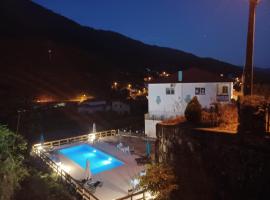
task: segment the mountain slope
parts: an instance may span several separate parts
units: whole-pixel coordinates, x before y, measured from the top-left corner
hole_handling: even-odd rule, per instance
[[[0,65],[3,72],[0,76],[2,88],[10,94],[13,89],[29,91],[29,93],[34,94],[41,92],[50,92],[59,94],[75,93],[79,90],[101,90],[105,89],[109,82],[116,78],[119,78],[119,72],[125,73],[126,72],[142,75],[146,67],[156,70],[162,70],[175,71],[182,67],[196,66],[219,73],[230,74],[240,74],[242,69],[230,64],[209,58],[200,58],[196,56],[182,51],[166,48],[148,45],[111,31],[104,31],[82,26],[68,19],[42,7],[28,0],[1,0],[0,5],[0,21],[1,25],[0,38],[1,42],[0,57]]]
[[[190,65],[194,64],[209,65],[217,65],[225,67],[232,67],[232,65],[213,60],[211,63],[206,59],[201,59],[191,54],[180,51],[167,48],[161,48],[154,46],[146,45],[138,41],[134,40],[113,32],[97,30],[87,27],[83,27],[76,23],[66,18],[45,9],[34,3],[26,0],[1,0],[1,20],[4,27],[0,34],[8,37],[30,39],[36,38],[44,40],[48,40],[83,49],[91,54],[98,55],[103,54],[101,56],[109,59],[123,67],[126,65],[125,61],[132,61],[132,65],[135,67],[146,67],[140,65],[157,65],[154,67],[168,67],[173,68],[173,65]]]

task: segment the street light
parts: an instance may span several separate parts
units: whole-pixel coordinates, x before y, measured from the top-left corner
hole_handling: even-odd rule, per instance
[[[253,83],[253,61],[254,45],[255,25],[255,19],[256,11],[256,7],[259,2],[259,0],[250,0],[249,3],[249,12],[248,31],[247,39],[246,56],[246,60],[243,75],[243,81],[244,83],[243,88],[243,92],[244,96],[248,95],[252,95]]]

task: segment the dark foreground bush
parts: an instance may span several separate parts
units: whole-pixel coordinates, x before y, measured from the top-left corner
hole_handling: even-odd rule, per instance
[[[71,200],[76,199],[71,195],[69,190],[67,186],[63,185],[60,181],[58,176],[54,173],[50,172],[45,172],[39,171],[35,168],[31,168],[30,170],[29,168],[29,174],[32,174],[23,180],[21,189],[16,193],[16,200],[28,200],[32,199],[45,200]]]
[[[202,116],[202,109],[201,105],[198,100],[196,96],[194,96],[190,102],[188,104],[185,111],[185,116],[187,121],[194,123],[200,123]]]
[[[242,134],[252,133],[259,134],[264,134],[266,130],[266,122],[265,117],[266,113],[266,106],[267,102],[265,98],[261,96],[257,96],[254,95],[250,96],[241,97],[241,99],[239,102],[239,121],[238,132]]]

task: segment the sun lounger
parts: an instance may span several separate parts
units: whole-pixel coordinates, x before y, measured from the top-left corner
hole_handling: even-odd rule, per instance
[[[135,158],[135,162],[136,161],[138,165],[150,164],[151,162],[151,158],[146,156],[141,156],[143,157]]]
[[[81,182],[82,184],[86,184],[88,182],[92,181],[92,178],[88,179],[82,179]]]
[[[117,150],[118,149],[120,149],[124,146],[123,145],[120,141],[120,143],[116,145]]]
[[[130,152],[131,154],[135,154],[135,150],[133,146],[131,149],[130,147]]]
[[[145,176],[146,174],[146,170],[144,170],[140,172],[139,175],[141,176]]]
[[[86,182],[85,186],[90,192],[94,193],[95,192],[97,187],[102,187],[103,185],[104,184],[100,181],[94,181],[90,180]]]
[[[129,195],[133,193],[134,191],[133,187],[132,189],[128,189],[128,193]]]
[[[103,183],[100,181],[91,182],[93,181],[89,182],[87,182],[87,185],[90,187],[96,187],[94,188],[98,187],[102,187]]]
[[[51,152],[55,151],[55,147],[51,146],[52,147],[48,147],[47,151],[50,152]]]
[[[129,146],[124,147],[120,148],[120,150],[124,153],[130,154],[130,151]]]

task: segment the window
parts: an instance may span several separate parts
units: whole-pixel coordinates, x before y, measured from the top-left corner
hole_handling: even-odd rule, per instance
[[[223,86],[222,89],[222,93],[224,94],[228,94],[228,86]]]
[[[195,95],[205,95],[205,88],[195,88]]]
[[[201,95],[205,95],[205,88],[199,88],[201,89],[200,93],[201,91]]]
[[[200,93],[200,88],[195,88],[195,95],[199,95]]]
[[[174,88],[166,88],[166,95],[174,95],[175,93]]]

